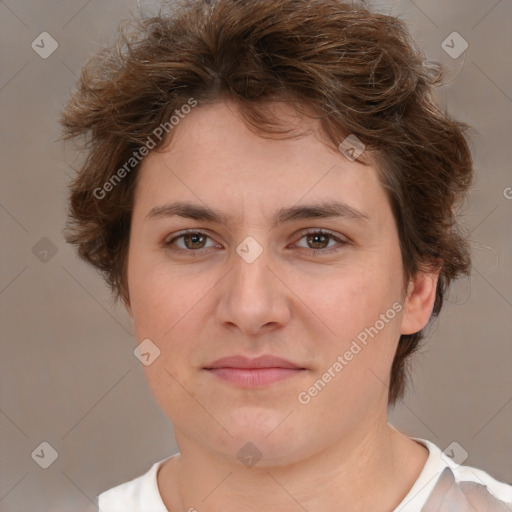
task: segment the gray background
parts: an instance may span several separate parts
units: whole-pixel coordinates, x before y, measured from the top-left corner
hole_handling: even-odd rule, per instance
[[[0,417],[0,510],[9,512],[94,511],[93,498],[102,491],[145,472],[152,463],[176,451],[170,423],[158,409],[147,389],[139,363],[132,354],[135,345],[129,316],[120,306],[112,306],[107,288],[93,269],[81,262],[63,240],[68,178],[79,161],[74,147],[58,142],[57,114],[87,57],[99,45],[111,43],[117,22],[139,7],[131,0],[85,0],[60,1],[10,0],[0,3],[2,44],[0,90],[2,146],[1,155],[3,185],[0,200],[2,247],[0,290],[2,323]],[[471,134],[478,179],[463,212],[463,225],[472,235],[474,266],[472,277],[457,284],[415,365],[415,386],[391,414],[391,423],[409,435],[430,439],[444,449],[455,440],[470,454],[465,463],[485,470],[499,480],[512,483],[512,347],[511,224],[512,194],[510,123],[512,119],[511,35],[512,1],[406,0],[399,2],[380,2],[375,8],[405,18],[418,44],[427,51],[428,56],[447,65],[446,84],[439,91],[440,103],[454,116],[476,127]],[[453,60],[440,45],[455,30],[470,44],[465,53]],[[30,455],[45,440],[58,452],[58,459],[47,469],[42,469]],[[30,45],[45,30],[58,42],[58,49],[44,60]],[[146,2],[140,3],[144,11],[152,7]]]

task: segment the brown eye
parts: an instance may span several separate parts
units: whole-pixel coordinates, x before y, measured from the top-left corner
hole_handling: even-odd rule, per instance
[[[206,233],[199,231],[188,231],[182,233],[163,243],[164,247],[176,253],[183,253],[193,255],[198,255],[217,245],[213,241],[209,246],[205,245],[210,238]],[[340,250],[341,246],[350,244],[350,242],[342,239],[330,232],[316,229],[303,234],[300,240],[306,239],[306,246],[296,245],[299,249],[305,250],[310,254],[316,255],[327,254]]]
[[[210,237],[205,233],[198,231],[187,231],[189,232],[184,232],[174,237],[170,240],[164,242],[164,247],[179,253],[201,253],[211,247],[213,245],[207,246],[205,244]]]
[[[199,233],[187,233],[189,234],[182,235],[185,245],[189,249],[198,249],[203,248],[203,246],[207,237]]]
[[[306,235],[306,237],[308,244],[311,244],[315,246],[311,248],[317,249],[321,249],[325,248],[328,243],[330,238],[331,238],[330,235],[326,235],[322,233],[313,233],[315,234],[310,234]]]
[[[328,231],[321,230],[315,229],[317,230],[311,230],[303,234],[300,240],[305,239],[307,246],[296,245],[299,249],[311,249],[307,252],[314,254],[327,254],[338,251],[343,245],[348,245],[350,242],[339,237]],[[329,246],[330,241],[336,242],[333,245]]]

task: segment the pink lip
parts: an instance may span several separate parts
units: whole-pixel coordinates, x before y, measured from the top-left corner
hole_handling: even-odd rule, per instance
[[[229,368],[216,368],[207,370],[222,379],[244,387],[259,387],[268,385],[289,378],[298,374],[304,370],[296,368],[295,369],[285,368],[267,368],[251,369]]]
[[[284,359],[274,356],[265,355],[252,359],[242,356],[233,356],[220,359],[208,365],[205,369],[222,379],[244,387],[259,387],[264,386],[293,377],[299,374],[304,368]]]

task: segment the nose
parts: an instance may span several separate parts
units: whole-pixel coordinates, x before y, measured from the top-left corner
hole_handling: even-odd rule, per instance
[[[237,328],[244,334],[254,336],[285,325],[291,317],[290,308],[290,289],[285,285],[286,277],[271,256],[269,249],[265,248],[255,258],[254,247],[241,244],[232,259],[232,268],[226,277],[220,291],[222,295],[218,305],[217,316],[219,322],[231,328]]]

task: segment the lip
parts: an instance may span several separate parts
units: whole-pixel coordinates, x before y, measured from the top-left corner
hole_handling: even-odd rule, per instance
[[[307,369],[290,361],[276,356],[268,355],[263,355],[256,358],[249,358],[241,355],[222,358],[206,366],[204,369],[219,378],[242,387],[250,388],[267,386],[271,384],[291,378],[300,374]]]
[[[236,355],[219,359],[205,366],[205,369],[227,368],[250,369],[276,368],[295,369],[305,369],[299,365],[285,359],[271,355],[264,355],[254,358],[250,358],[240,355]]]

